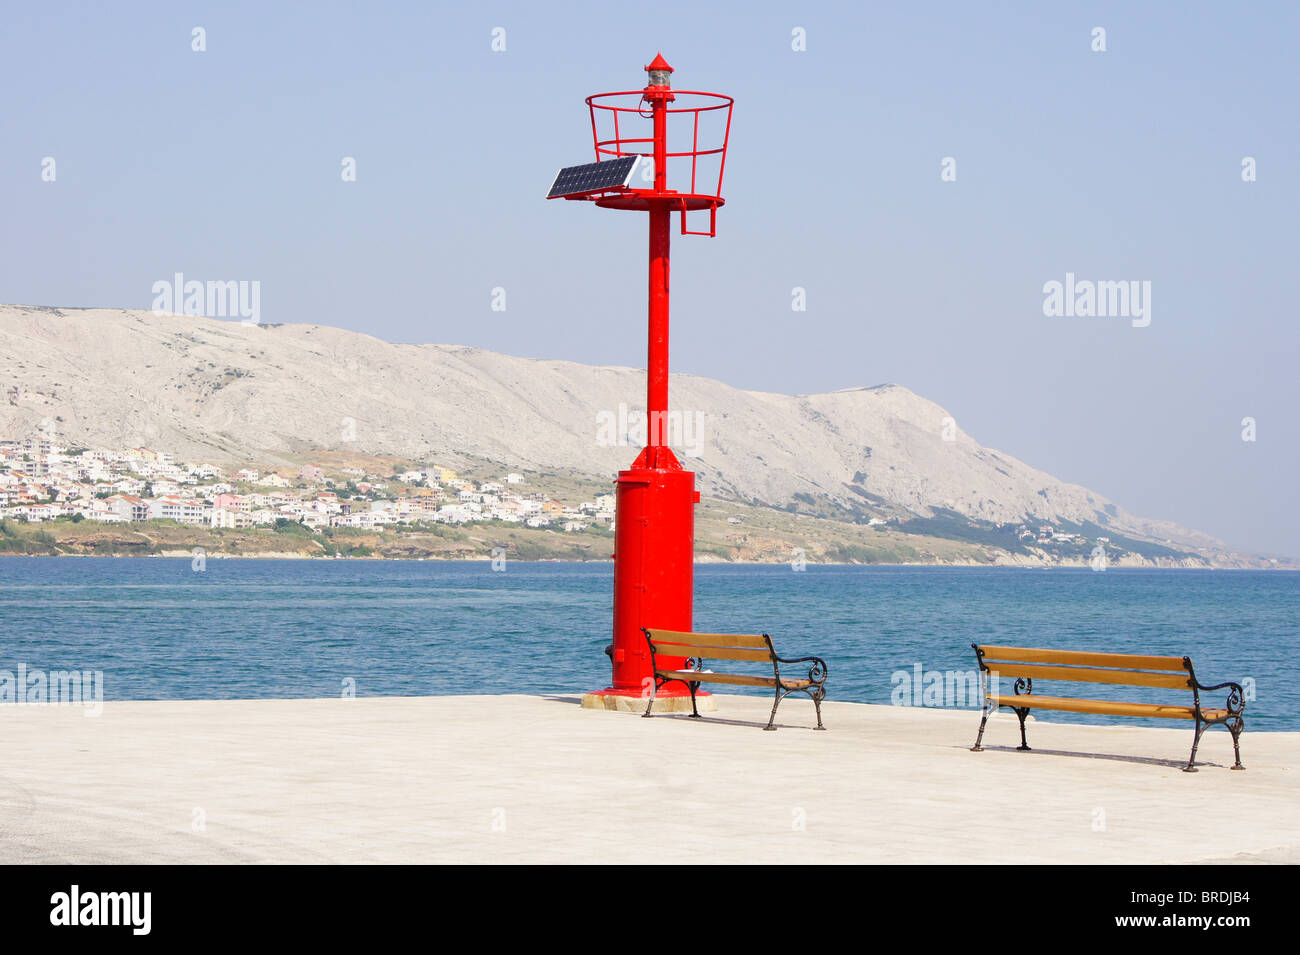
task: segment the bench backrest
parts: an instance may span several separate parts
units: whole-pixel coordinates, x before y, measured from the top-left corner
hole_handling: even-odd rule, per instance
[[[643,628],[655,657],[676,658],[724,659],[739,661],[771,663],[775,654],[768,635],[707,634]]]
[[[1190,690],[1194,688],[1191,661],[1186,657],[1068,651],[972,644],[983,670],[995,672],[1002,677],[1118,684]]]

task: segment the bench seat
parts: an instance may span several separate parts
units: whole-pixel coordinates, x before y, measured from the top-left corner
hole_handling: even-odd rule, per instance
[[[755,686],[772,687],[778,686],[777,678],[769,677],[722,673],[711,673],[707,671],[683,670],[665,670],[657,669],[656,673],[667,681],[678,680],[684,682],[708,682]],[[801,689],[812,685],[812,680],[782,677],[779,683],[791,688]]]
[[[1196,719],[1196,707],[1190,706],[1127,702],[1032,695],[988,697],[990,706],[1035,708],[1105,715],[1164,718]],[[1212,721],[1221,720],[1229,714],[1227,709],[1201,709],[1202,718]]]

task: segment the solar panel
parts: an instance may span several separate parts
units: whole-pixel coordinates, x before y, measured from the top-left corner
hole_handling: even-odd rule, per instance
[[[580,196],[628,186],[641,156],[627,156],[610,160],[562,168],[557,175],[546,198]]]

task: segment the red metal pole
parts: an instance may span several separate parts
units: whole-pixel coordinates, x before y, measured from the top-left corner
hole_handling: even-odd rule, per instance
[[[649,212],[649,257],[647,403],[647,444],[654,448],[666,445],[669,375],[669,311],[670,241],[671,212],[666,203],[654,203]],[[652,452],[650,466],[655,466],[659,452]]]
[[[668,355],[670,250],[671,211],[666,200],[652,202],[649,211],[649,256],[647,394],[647,445],[654,448],[665,445],[669,382]],[[667,189],[667,102],[664,94],[652,94],[653,129],[654,191],[662,194]],[[651,467],[656,466],[657,452],[652,452],[648,462]]]

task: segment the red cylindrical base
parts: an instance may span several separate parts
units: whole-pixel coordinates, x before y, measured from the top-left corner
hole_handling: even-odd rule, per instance
[[[650,657],[642,627],[688,631],[692,630],[694,533],[692,512],[699,496],[694,487],[694,473],[682,470],[667,448],[654,448],[669,467],[634,467],[619,473],[616,486],[615,558],[613,608],[612,691],[644,693],[653,679]],[[677,695],[688,691],[683,684],[668,684],[660,695]],[[684,665],[683,658],[659,658],[660,667]]]

